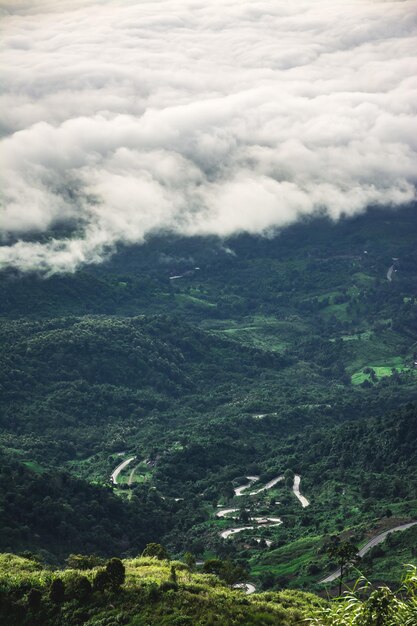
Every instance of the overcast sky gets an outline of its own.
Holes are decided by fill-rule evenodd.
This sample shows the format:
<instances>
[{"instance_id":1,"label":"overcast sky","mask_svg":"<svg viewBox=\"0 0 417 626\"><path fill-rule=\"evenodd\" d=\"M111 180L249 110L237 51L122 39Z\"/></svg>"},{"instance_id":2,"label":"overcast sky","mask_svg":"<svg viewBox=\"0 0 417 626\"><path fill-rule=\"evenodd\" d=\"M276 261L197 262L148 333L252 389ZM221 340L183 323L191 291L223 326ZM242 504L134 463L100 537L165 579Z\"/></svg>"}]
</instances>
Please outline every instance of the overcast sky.
<instances>
[{"instance_id":1,"label":"overcast sky","mask_svg":"<svg viewBox=\"0 0 417 626\"><path fill-rule=\"evenodd\" d=\"M226 236L241 232L266 233L294 222L301 216L325 210L332 218L364 211L368 205L402 205L415 199L417 131L417 6L415 1L325 0L165 0L0 0L1 30L1 154L0 265L44 271L72 271L84 263L98 262L120 242L141 242L149 233L161 231ZM42 234L61 223L78 227L70 240L18 241L33 233Z\"/></svg>"}]
</instances>

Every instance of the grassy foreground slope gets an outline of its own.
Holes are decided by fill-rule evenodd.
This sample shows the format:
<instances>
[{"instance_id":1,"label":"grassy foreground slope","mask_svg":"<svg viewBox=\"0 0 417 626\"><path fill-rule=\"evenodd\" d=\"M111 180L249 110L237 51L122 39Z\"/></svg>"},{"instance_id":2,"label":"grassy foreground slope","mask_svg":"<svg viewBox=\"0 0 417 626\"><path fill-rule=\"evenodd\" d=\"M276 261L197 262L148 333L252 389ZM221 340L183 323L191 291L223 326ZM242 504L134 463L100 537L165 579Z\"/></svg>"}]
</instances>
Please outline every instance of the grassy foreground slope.
<instances>
[{"instance_id":1,"label":"grassy foreground slope","mask_svg":"<svg viewBox=\"0 0 417 626\"><path fill-rule=\"evenodd\" d=\"M58 570L45 570L36 561L11 554L0 554L0 621L8 626L275 626L294 626L308 623L315 626L415 626L417 614L417 568L408 565L400 587L394 590L384 586L376 587L364 578L358 579L355 587L336 600L328 601L300 591L270 592L249 596L227 585L214 575L197 573L181 561L143 557L122 561L116 559L94 564L94 557L73 555L71 567Z\"/></svg>"},{"instance_id":2,"label":"grassy foreground slope","mask_svg":"<svg viewBox=\"0 0 417 626\"><path fill-rule=\"evenodd\" d=\"M9 626L102 626L223 626L230 625L265 626L273 624L283 626L294 626L301 623L315 608L325 603L313 595L300 592L281 592L247 596L240 591L230 589L214 575L192 573L184 563L153 558L140 558L124 561L126 579L122 586L103 586L96 582L104 568L98 567L81 571L72 569L51 571L44 569L34 561L4 553L0 558L0 621Z\"/></svg>"}]
</instances>

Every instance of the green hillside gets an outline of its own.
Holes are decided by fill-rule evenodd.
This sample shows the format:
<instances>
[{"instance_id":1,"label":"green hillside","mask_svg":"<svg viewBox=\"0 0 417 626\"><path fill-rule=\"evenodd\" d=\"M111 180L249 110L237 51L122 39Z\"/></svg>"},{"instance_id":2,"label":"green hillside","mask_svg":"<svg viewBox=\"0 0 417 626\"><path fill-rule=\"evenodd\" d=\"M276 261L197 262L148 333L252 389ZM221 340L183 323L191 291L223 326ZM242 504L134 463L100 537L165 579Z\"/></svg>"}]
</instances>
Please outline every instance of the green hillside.
<instances>
[{"instance_id":1,"label":"green hillside","mask_svg":"<svg viewBox=\"0 0 417 626\"><path fill-rule=\"evenodd\" d=\"M331 603L316 596L298 591L285 591L248 595L213 574L202 571L183 562L146 556L122 561L114 558L106 562L88 556L71 555L67 569L45 570L36 560L0 553L0 618L10 626L78 626L82 624L86 626L215 626L231 625L252 626L294 626L304 623L311 623L317 626L335 626L373 623L394 626L413 625L415 615L415 592L416 568L409 568L400 594L385 587L375 589L368 583L362 584L361 592L352 593L342 602Z\"/></svg>"},{"instance_id":2,"label":"green hillside","mask_svg":"<svg viewBox=\"0 0 417 626\"><path fill-rule=\"evenodd\" d=\"M384 210L335 224L322 220L297 225L268 239L242 235L230 240L154 237L142 246L123 248L104 264L67 275L47 278L4 271L0 273L0 443L2 463L0 486L0 550L22 554L29 551L45 564L60 566L73 551L100 557L136 557L149 542L162 542L176 558L189 551L199 560L233 559L259 591L277 593L290 588L324 593L319 581L336 566L327 551L336 537L353 541L359 547L380 532L417 519L417 460L415 456L417 384L417 272L415 208L394 215ZM389 538L366 555L360 566L369 577L395 586L400 581L403 563L415 561L415 527ZM256 477L251 487L236 493L249 477ZM294 490L296 475L300 481L300 500ZM397 258L390 281L386 274Z\"/></svg>"},{"instance_id":3,"label":"green hillside","mask_svg":"<svg viewBox=\"0 0 417 626\"><path fill-rule=\"evenodd\" d=\"M8 626L58 625L77 626L81 623L87 626L120 626L170 625L180 626L237 624L264 626L272 624L291 626L299 624L322 602L311 594L288 592L262 594L251 597L238 590L233 590L214 575L191 572L188 566L182 562L161 560L154 558L138 558L120 563L125 579L121 585L116 576L108 580L99 575L107 570L103 567L48 571L32 560L3 553L0 557L0 616L7 621Z\"/></svg>"}]
</instances>

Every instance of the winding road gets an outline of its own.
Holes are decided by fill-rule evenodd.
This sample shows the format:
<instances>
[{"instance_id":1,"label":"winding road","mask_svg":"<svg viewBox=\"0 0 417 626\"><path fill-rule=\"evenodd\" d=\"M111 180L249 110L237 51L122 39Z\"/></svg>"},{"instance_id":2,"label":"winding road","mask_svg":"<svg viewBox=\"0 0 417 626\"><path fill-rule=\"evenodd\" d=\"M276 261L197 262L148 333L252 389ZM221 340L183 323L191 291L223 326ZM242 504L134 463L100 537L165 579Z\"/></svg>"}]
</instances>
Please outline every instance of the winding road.
<instances>
[{"instance_id":1,"label":"winding road","mask_svg":"<svg viewBox=\"0 0 417 626\"><path fill-rule=\"evenodd\" d=\"M266 490L270 489L278 483L284 479L284 476L280 476L276 478L275 478L270 481L264 486L256 490L249 493L249 495L256 495Z\"/></svg>"},{"instance_id":2,"label":"winding road","mask_svg":"<svg viewBox=\"0 0 417 626\"><path fill-rule=\"evenodd\" d=\"M243 531L259 529L261 527L268 527L278 526L282 524L281 518L273 517L255 517L251 519L256 522L256 526L253 525L230 528L219 533L221 538L226 539ZM234 489L235 497L246 496L255 496L262 492L272 488L279 482L284 481L284 476L280 475L267 483L263 486L248 493L243 493L259 480L259 476L245 476L249 482ZM298 474L294 476L293 492L299 500L303 508L309 506L309 501L300 492L300 486L301 478ZM233 586L234 588L244 590L247 595L253 593L257 590L252 583L240 583ZM226 518L226 516L239 510L238 508L220 508L215 515L216 518ZM264 540L267 547L271 546L273 541L255 536L254 540L259 543Z\"/></svg>"},{"instance_id":3,"label":"winding road","mask_svg":"<svg viewBox=\"0 0 417 626\"><path fill-rule=\"evenodd\" d=\"M246 526L244 527L240 527L228 529L220 533L220 537L224 538L222 539L227 539L228 537L246 530L251 530L255 529L255 526Z\"/></svg>"},{"instance_id":4,"label":"winding road","mask_svg":"<svg viewBox=\"0 0 417 626\"><path fill-rule=\"evenodd\" d=\"M301 480L301 476L299 475L295 475L294 477L293 492L300 502L303 508L307 507L310 503L307 498L306 498L301 494L299 489Z\"/></svg>"},{"instance_id":5,"label":"winding road","mask_svg":"<svg viewBox=\"0 0 417 626\"><path fill-rule=\"evenodd\" d=\"M256 587L251 583L238 583L232 586L234 587L232 588L237 589L244 590L247 595L251 594L256 592Z\"/></svg>"},{"instance_id":6,"label":"winding road","mask_svg":"<svg viewBox=\"0 0 417 626\"><path fill-rule=\"evenodd\" d=\"M246 530L253 530L261 526L267 527L278 526L282 524L281 518L275 517L253 517L252 519L258 526L246 526L230 528L218 533L224 539ZM245 496L243 495L254 496L262 492L271 489L278 483L284 480L284 476L280 475L259 488L248 493L243 493L259 480L259 476L245 476L249 482L234 489L234 493L236 497ZM309 506L309 501L301 494L299 489L301 478L298 474L294 476L293 492L299 500L303 508ZM214 514L216 518L224 518L229 514L237 512L239 508L222 508ZM267 541L267 547L271 545L272 541Z\"/></svg>"},{"instance_id":7,"label":"winding road","mask_svg":"<svg viewBox=\"0 0 417 626\"><path fill-rule=\"evenodd\" d=\"M224 539L246 530L253 530L259 526L270 527L281 525L283 521L279 518L271 517L254 517L253 520L258 526L247 526L232 528L222 531L219 535ZM271 488L279 482L283 480L283 475L273 479L260 488L247 494L242 493L259 480L259 476L246 476L249 482L246 484L234 489L235 496L238 497L245 495L253 496ZM224 508L226 509L221 509L214 515L218 518L223 518L230 514L238 511L238 508Z\"/></svg>"},{"instance_id":8,"label":"winding road","mask_svg":"<svg viewBox=\"0 0 417 626\"><path fill-rule=\"evenodd\" d=\"M244 491L249 488L256 482L259 480L259 476L249 476L245 477L250 481L246 484L241 486L234 489L235 496L239 497L240 496L247 495L242 493Z\"/></svg>"},{"instance_id":9,"label":"winding road","mask_svg":"<svg viewBox=\"0 0 417 626\"><path fill-rule=\"evenodd\" d=\"M127 459L118 465L115 469L111 475L110 479L113 484L116 485L118 477L121 472L128 465L134 460L137 458L134 456Z\"/></svg>"},{"instance_id":10,"label":"winding road","mask_svg":"<svg viewBox=\"0 0 417 626\"><path fill-rule=\"evenodd\" d=\"M215 515L218 518L223 518L230 514L230 513L234 513L240 510L239 508L227 508L223 509L218 510Z\"/></svg>"},{"instance_id":11,"label":"winding road","mask_svg":"<svg viewBox=\"0 0 417 626\"><path fill-rule=\"evenodd\" d=\"M247 526L232 528L225 530L220 533L220 537L227 539L228 537L246 530L253 530L260 526L265 527L269 527L278 526L282 524L282 520L280 518L272 517L256 517L252 519L257 523L257 526Z\"/></svg>"},{"instance_id":12,"label":"winding road","mask_svg":"<svg viewBox=\"0 0 417 626\"><path fill-rule=\"evenodd\" d=\"M404 531L416 525L417 525L417 521L413 521L408 523L397 526L391 529L378 534L367 542L358 552L358 556L362 557L370 550L375 546L383 542L390 533ZM319 584L324 584L332 582L336 579L340 577L341 571L339 567L337 570L336 570L325 578L319 581Z\"/></svg>"}]
</instances>

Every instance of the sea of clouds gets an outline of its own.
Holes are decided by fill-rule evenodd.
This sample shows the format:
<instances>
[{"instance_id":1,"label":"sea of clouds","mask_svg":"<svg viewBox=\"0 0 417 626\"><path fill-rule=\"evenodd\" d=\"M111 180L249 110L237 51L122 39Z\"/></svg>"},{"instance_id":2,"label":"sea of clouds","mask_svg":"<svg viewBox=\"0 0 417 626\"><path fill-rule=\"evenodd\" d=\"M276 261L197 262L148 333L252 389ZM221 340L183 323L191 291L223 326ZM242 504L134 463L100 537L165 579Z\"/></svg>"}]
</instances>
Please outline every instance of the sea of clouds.
<instances>
[{"instance_id":1,"label":"sea of clouds","mask_svg":"<svg viewBox=\"0 0 417 626\"><path fill-rule=\"evenodd\" d=\"M307 215L325 211L331 218L356 214L370 205L403 205L415 199L417 135L417 6L415 1L345 0L150 0L0 0L1 34L1 151L0 266L46 272L73 271L84 263L100 262L118 243L140 242L155 231L226 236L241 232L269 233ZM72 237L50 237L46 234L58 226L71 225Z\"/></svg>"}]
</instances>

